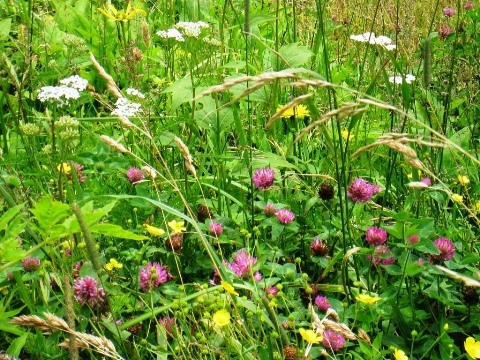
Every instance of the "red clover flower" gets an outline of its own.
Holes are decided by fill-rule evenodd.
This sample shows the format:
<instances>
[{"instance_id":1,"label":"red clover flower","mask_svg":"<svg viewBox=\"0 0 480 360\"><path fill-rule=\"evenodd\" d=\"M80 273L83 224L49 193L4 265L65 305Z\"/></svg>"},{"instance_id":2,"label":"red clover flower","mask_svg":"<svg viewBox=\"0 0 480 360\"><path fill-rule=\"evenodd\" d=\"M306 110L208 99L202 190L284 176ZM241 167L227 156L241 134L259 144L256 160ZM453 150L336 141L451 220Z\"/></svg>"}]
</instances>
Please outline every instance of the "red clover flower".
<instances>
[{"instance_id":1,"label":"red clover flower","mask_svg":"<svg viewBox=\"0 0 480 360\"><path fill-rule=\"evenodd\" d=\"M105 294L104 289L100 287L100 282L89 276L79 279L74 280L74 295L77 302L81 305L87 304L93 308L98 308L105 300Z\"/></svg>"},{"instance_id":2,"label":"red clover flower","mask_svg":"<svg viewBox=\"0 0 480 360\"><path fill-rule=\"evenodd\" d=\"M139 276L139 287L144 291L148 291L152 289L156 288L162 283L166 283L168 280L168 272L159 264L155 262L150 264L150 262L143 268L141 268Z\"/></svg>"},{"instance_id":3,"label":"red clover flower","mask_svg":"<svg viewBox=\"0 0 480 360\"><path fill-rule=\"evenodd\" d=\"M377 185L372 184L361 178L355 179L347 190L347 196L354 201L363 203L367 202L371 200L372 196L381 191L381 188Z\"/></svg>"},{"instance_id":4,"label":"red clover flower","mask_svg":"<svg viewBox=\"0 0 480 360\"><path fill-rule=\"evenodd\" d=\"M209 225L210 233L215 236L218 237L223 234L224 228L223 230L223 225L217 222L212 221Z\"/></svg>"},{"instance_id":5,"label":"red clover flower","mask_svg":"<svg viewBox=\"0 0 480 360\"><path fill-rule=\"evenodd\" d=\"M444 237L440 237L433 242L436 247L440 252L440 254L436 255L430 255L429 258L429 262L432 263L440 263L443 261L448 261L452 259L455 253L455 247L453 243L450 239Z\"/></svg>"},{"instance_id":6,"label":"red clover flower","mask_svg":"<svg viewBox=\"0 0 480 360\"><path fill-rule=\"evenodd\" d=\"M275 172L273 169L269 168L259 168L254 174L252 178L252 181L255 186L261 190L265 190L272 186L273 185Z\"/></svg>"},{"instance_id":7,"label":"red clover flower","mask_svg":"<svg viewBox=\"0 0 480 360\"><path fill-rule=\"evenodd\" d=\"M455 10L452 8L446 7L443 9L443 13L445 17L451 17L455 14Z\"/></svg>"},{"instance_id":8,"label":"red clover flower","mask_svg":"<svg viewBox=\"0 0 480 360\"><path fill-rule=\"evenodd\" d=\"M280 222L284 224L288 224L294 220L295 218L295 216L293 212L287 209L280 209L276 211L275 215Z\"/></svg>"},{"instance_id":9,"label":"red clover flower","mask_svg":"<svg viewBox=\"0 0 480 360\"><path fill-rule=\"evenodd\" d=\"M129 169L126 174L128 180L133 184L137 182L142 180L144 178L144 174L143 173L140 169L133 167Z\"/></svg>"},{"instance_id":10,"label":"red clover flower","mask_svg":"<svg viewBox=\"0 0 480 360\"><path fill-rule=\"evenodd\" d=\"M326 330L323 334L323 338L322 343L325 348L330 349L334 352L335 352L343 348L346 342L346 341L342 334L336 332L332 330Z\"/></svg>"},{"instance_id":11,"label":"red clover flower","mask_svg":"<svg viewBox=\"0 0 480 360\"><path fill-rule=\"evenodd\" d=\"M376 246L381 245L385 243L387 238L387 232L383 229L376 227L369 227L366 232L366 240L372 245Z\"/></svg>"},{"instance_id":12,"label":"red clover flower","mask_svg":"<svg viewBox=\"0 0 480 360\"><path fill-rule=\"evenodd\" d=\"M320 310L324 312L328 311L327 310L332 308L331 304L329 302L328 298L320 295L315 298L315 303Z\"/></svg>"},{"instance_id":13,"label":"red clover flower","mask_svg":"<svg viewBox=\"0 0 480 360\"><path fill-rule=\"evenodd\" d=\"M29 272L33 272L37 270L39 268L40 264L40 260L35 257L29 257L22 260L22 265L25 271Z\"/></svg>"}]
</instances>

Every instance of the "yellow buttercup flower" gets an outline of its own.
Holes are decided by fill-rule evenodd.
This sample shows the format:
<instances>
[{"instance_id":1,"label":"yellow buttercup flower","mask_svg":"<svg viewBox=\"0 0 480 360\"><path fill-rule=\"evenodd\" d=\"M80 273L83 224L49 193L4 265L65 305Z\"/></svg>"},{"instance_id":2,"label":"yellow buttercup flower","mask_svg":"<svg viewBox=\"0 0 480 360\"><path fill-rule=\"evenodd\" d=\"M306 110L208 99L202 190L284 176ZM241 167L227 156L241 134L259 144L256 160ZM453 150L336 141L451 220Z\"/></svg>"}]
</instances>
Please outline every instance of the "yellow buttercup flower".
<instances>
[{"instance_id":1,"label":"yellow buttercup flower","mask_svg":"<svg viewBox=\"0 0 480 360\"><path fill-rule=\"evenodd\" d=\"M399 349L395 348L394 351L394 359L397 360L408 360L408 356L406 356L405 352Z\"/></svg>"},{"instance_id":2,"label":"yellow buttercup flower","mask_svg":"<svg viewBox=\"0 0 480 360\"><path fill-rule=\"evenodd\" d=\"M288 108L286 111L284 111L281 116L283 118L289 118L293 116L296 118L304 118L310 115L309 110L303 105L299 105ZM277 109L277 113L284 106L282 105L280 105Z\"/></svg>"},{"instance_id":3,"label":"yellow buttercup flower","mask_svg":"<svg viewBox=\"0 0 480 360\"><path fill-rule=\"evenodd\" d=\"M304 340L310 343L317 344L318 344L323 340L322 336L317 335L314 331L309 329L307 330L300 328L299 330L300 334Z\"/></svg>"},{"instance_id":4,"label":"yellow buttercup flower","mask_svg":"<svg viewBox=\"0 0 480 360\"><path fill-rule=\"evenodd\" d=\"M452 200L455 202L459 203L463 203L463 197L461 195L457 194L453 194L452 196Z\"/></svg>"},{"instance_id":5,"label":"yellow buttercup flower","mask_svg":"<svg viewBox=\"0 0 480 360\"><path fill-rule=\"evenodd\" d=\"M230 318L231 318L230 314L227 310L223 309L218 311L213 315L212 319L215 324L221 327L228 325L230 322Z\"/></svg>"},{"instance_id":6,"label":"yellow buttercup flower","mask_svg":"<svg viewBox=\"0 0 480 360\"><path fill-rule=\"evenodd\" d=\"M460 184L462 185L466 185L470 183L470 181L468 177L469 176L462 175L458 175L457 178Z\"/></svg>"},{"instance_id":7,"label":"yellow buttercup flower","mask_svg":"<svg viewBox=\"0 0 480 360\"><path fill-rule=\"evenodd\" d=\"M71 168L71 166L67 163L63 162L65 163L60 164L57 166L57 170L63 172L63 173L67 173L70 172Z\"/></svg>"},{"instance_id":8,"label":"yellow buttercup flower","mask_svg":"<svg viewBox=\"0 0 480 360\"><path fill-rule=\"evenodd\" d=\"M356 298L357 301L367 304L373 304L381 300L381 298L377 296L373 297L369 295L365 294L359 294Z\"/></svg>"},{"instance_id":9,"label":"yellow buttercup flower","mask_svg":"<svg viewBox=\"0 0 480 360\"><path fill-rule=\"evenodd\" d=\"M121 269L123 266L123 264L119 263L116 259L112 258L111 258L109 262L110 263L105 264L105 266L104 266L107 271L111 271L115 269Z\"/></svg>"},{"instance_id":10,"label":"yellow buttercup flower","mask_svg":"<svg viewBox=\"0 0 480 360\"><path fill-rule=\"evenodd\" d=\"M117 10L113 5L109 2L105 8L98 8L97 10L103 14L109 19L115 21L123 21L125 22L133 19L136 14L139 13L145 16L147 15L145 11L137 7L132 8L131 2L128 2L127 8L125 12Z\"/></svg>"},{"instance_id":11,"label":"yellow buttercup flower","mask_svg":"<svg viewBox=\"0 0 480 360\"><path fill-rule=\"evenodd\" d=\"M471 358L476 359L480 359L480 341L476 341L473 337L468 337L465 341L464 346L467 353Z\"/></svg>"},{"instance_id":12,"label":"yellow buttercup flower","mask_svg":"<svg viewBox=\"0 0 480 360\"><path fill-rule=\"evenodd\" d=\"M354 138L354 135L350 133L347 129L345 129L341 131L341 135L343 139L348 140L346 139L351 140Z\"/></svg>"},{"instance_id":13,"label":"yellow buttercup flower","mask_svg":"<svg viewBox=\"0 0 480 360\"><path fill-rule=\"evenodd\" d=\"M184 221L179 221L173 220L169 222L168 223L168 224L173 231L173 234L180 233L184 231L186 231L186 229L184 225Z\"/></svg>"},{"instance_id":14,"label":"yellow buttercup flower","mask_svg":"<svg viewBox=\"0 0 480 360\"><path fill-rule=\"evenodd\" d=\"M153 226L146 224L144 224L146 230L150 235L155 236L161 236L165 234L165 232L163 229L157 228Z\"/></svg>"},{"instance_id":15,"label":"yellow buttercup flower","mask_svg":"<svg viewBox=\"0 0 480 360\"><path fill-rule=\"evenodd\" d=\"M480 201L479 201L475 204L474 204L472 209L474 213L480 213Z\"/></svg>"},{"instance_id":16,"label":"yellow buttercup flower","mask_svg":"<svg viewBox=\"0 0 480 360\"><path fill-rule=\"evenodd\" d=\"M222 286L225 291L233 295L237 296L239 295L235 290L233 286L229 283L225 281L222 280L221 283Z\"/></svg>"}]
</instances>

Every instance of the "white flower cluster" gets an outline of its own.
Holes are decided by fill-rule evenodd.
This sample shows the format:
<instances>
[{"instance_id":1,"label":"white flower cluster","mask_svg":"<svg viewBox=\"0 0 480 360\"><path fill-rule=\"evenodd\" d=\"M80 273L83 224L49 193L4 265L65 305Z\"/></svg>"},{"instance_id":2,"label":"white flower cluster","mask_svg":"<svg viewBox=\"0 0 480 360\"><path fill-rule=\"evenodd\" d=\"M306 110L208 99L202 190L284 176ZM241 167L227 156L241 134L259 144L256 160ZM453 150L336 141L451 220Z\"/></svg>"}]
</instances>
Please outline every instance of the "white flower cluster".
<instances>
[{"instance_id":1,"label":"white flower cluster","mask_svg":"<svg viewBox=\"0 0 480 360\"><path fill-rule=\"evenodd\" d=\"M77 99L81 96L77 89L67 86L63 85L61 86L45 86L40 89L37 98L42 102L48 102L57 103L58 107L62 107L69 104L69 99Z\"/></svg>"},{"instance_id":2,"label":"white flower cluster","mask_svg":"<svg viewBox=\"0 0 480 360\"><path fill-rule=\"evenodd\" d=\"M115 109L113 110L111 114L113 115L125 117L134 117L136 116L143 111L140 104L138 103L131 102L126 98L120 98L116 101L115 105Z\"/></svg>"},{"instance_id":3,"label":"white flower cluster","mask_svg":"<svg viewBox=\"0 0 480 360\"><path fill-rule=\"evenodd\" d=\"M350 35L350 39L360 42L367 42L374 45L379 45L385 47L388 51L396 49L396 45L392 44L392 40L388 37L383 35L376 37L374 33L370 32L365 32L367 33L356 35Z\"/></svg>"},{"instance_id":4,"label":"white flower cluster","mask_svg":"<svg viewBox=\"0 0 480 360\"><path fill-rule=\"evenodd\" d=\"M199 22L179 22L175 24L175 28L181 30L184 35L188 37L198 38L201 33L202 29L205 28L205 29L211 27L206 23L202 21L197 21Z\"/></svg>"},{"instance_id":5,"label":"white flower cluster","mask_svg":"<svg viewBox=\"0 0 480 360\"><path fill-rule=\"evenodd\" d=\"M213 46L221 46L222 44L218 39L211 37L208 36L204 38L203 41L204 42Z\"/></svg>"},{"instance_id":6,"label":"white flower cluster","mask_svg":"<svg viewBox=\"0 0 480 360\"><path fill-rule=\"evenodd\" d=\"M138 90L134 88L127 88L126 91L127 94L131 96L134 96L143 99L145 98L145 95Z\"/></svg>"},{"instance_id":7,"label":"white flower cluster","mask_svg":"<svg viewBox=\"0 0 480 360\"><path fill-rule=\"evenodd\" d=\"M161 37L162 38L167 39L171 38L175 39L180 42L184 42L185 40L183 36L178 30L174 28L171 28L166 31L162 30L161 30L157 32L157 35Z\"/></svg>"},{"instance_id":8,"label":"white flower cluster","mask_svg":"<svg viewBox=\"0 0 480 360\"><path fill-rule=\"evenodd\" d=\"M401 76L393 76L388 78L390 83L398 84L402 84L403 82L403 77ZM406 74L405 77L405 81L407 84L411 84L416 78L414 75L410 74Z\"/></svg>"},{"instance_id":9,"label":"white flower cluster","mask_svg":"<svg viewBox=\"0 0 480 360\"><path fill-rule=\"evenodd\" d=\"M86 89L89 80L84 79L77 75L76 75L60 80L60 86L45 86L40 89L37 98L42 102L47 102L56 103L60 107L62 107L69 104L69 100L74 99L78 99L80 96L80 92Z\"/></svg>"},{"instance_id":10,"label":"white flower cluster","mask_svg":"<svg viewBox=\"0 0 480 360\"><path fill-rule=\"evenodd\" d=\"M74 75L67 78L60 80L60 84L74 88L78 90L79 91L84 91L86 88L89 81L77 75Z\"/></svg>"}]
</instances>

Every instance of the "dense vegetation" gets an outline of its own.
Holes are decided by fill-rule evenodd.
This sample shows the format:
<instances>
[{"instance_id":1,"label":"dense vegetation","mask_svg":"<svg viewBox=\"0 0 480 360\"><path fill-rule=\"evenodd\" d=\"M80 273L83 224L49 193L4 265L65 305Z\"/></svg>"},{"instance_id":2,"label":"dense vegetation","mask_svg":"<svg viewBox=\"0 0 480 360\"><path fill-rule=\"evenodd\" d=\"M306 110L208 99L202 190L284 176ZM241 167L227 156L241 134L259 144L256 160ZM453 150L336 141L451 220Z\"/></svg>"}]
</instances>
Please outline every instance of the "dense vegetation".
<instances>
[{"instance_id":1,"label":"dense vegetation","mask_svg":"<svg viewBox=\"0 0 480 360\"><path fill-rule=\"evenodd\" d=\"M358 1L354 4L311 0L287 2L181 1L6 0L0 3L0 292L0 358L43 359L316 359L480 359L480 244L479 125L480 53L480 4L468 2Z\"/></svg>"}]
</instances>

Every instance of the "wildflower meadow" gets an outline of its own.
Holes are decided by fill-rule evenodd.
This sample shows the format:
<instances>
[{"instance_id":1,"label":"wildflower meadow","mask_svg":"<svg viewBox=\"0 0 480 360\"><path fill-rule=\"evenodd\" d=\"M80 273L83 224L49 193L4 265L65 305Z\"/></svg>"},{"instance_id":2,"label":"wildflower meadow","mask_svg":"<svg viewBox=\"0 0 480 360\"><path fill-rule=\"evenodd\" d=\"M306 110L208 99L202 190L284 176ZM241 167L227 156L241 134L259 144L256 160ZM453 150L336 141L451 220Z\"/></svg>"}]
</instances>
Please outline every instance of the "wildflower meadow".
<instances>
[{"instance_id":1,"label":"wildflower meadow","mask_svg":"<svg viewBox=\"0 0 480 360\"><path fill-rule=\"evenodd\" d=\"M457 360L480 359L480 2L463 0L385 1L270 0L178 1L156 0L4 0L0 6L0 360L29 359L256 359Z\"/></svg>"}]
</instances>

